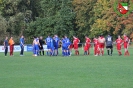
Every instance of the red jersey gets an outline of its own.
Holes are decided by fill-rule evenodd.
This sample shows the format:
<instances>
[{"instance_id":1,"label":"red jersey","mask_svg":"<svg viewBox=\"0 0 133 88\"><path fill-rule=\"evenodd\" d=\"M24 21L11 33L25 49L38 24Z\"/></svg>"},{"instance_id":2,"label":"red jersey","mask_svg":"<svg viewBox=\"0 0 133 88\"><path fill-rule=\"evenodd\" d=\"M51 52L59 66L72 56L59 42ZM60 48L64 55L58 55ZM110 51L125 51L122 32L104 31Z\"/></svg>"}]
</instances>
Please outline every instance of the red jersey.
<instances>
[{"instance_id":1,"label":"red jersey","mask_svg":"<svg viewBox=\"0 0 133 88\"><path fill-rule=\"evenodd\" d=\"M73 41L74 46L75 45L79 45L77 44L81 41L77 38L76 37Z\"/></svg>"},{"instance_id":2,"label":"red jersey","mask_svg":"<svg viewBox=\"0 0 133 88\"><path fill-rule=\"evenodd\" d=\"M124 38L124 43L128 43L129 41L129 39L126 35Z\"/></svg>"},{"instance_id":3,"label":"red jersey","mask_svg":"<svg viewBox=\"0 0 133 88\"><path fill-rule=\"evenodd\" d=\"M121 45L123 41L122 39L117 39L116 41L116 45L118 46L122 46Z\"/></svg>"},{"instance_id":4,"label":"red jersey","mask_svg":"<svg viewBox=\"0 0 133 88\"><path fill-rule=\"evenodd\" d=\"M94 41L93 39L94 45L98 45L98 39L94 39Z\"/></svg>"},{"instance_id":5,"label":"red jersey","mask_svg":"<svg viewBox=\"0 0 133 88\"><path fill-rule=\"evenodd\" d=\"M98 38L98 43L100 43L104 44L105 42L105 38L102 36Z\"/></svg>"},{"instance_id":6,"label":"red jersey","mask_svg":"<svg viewBox=\"0 0 133 88\"><path fill-rule=\"evenodd\" d=\"M86 38L86 44L89 45L90 45L91 41L89 38Z\"/></svg>"}]
</instances>

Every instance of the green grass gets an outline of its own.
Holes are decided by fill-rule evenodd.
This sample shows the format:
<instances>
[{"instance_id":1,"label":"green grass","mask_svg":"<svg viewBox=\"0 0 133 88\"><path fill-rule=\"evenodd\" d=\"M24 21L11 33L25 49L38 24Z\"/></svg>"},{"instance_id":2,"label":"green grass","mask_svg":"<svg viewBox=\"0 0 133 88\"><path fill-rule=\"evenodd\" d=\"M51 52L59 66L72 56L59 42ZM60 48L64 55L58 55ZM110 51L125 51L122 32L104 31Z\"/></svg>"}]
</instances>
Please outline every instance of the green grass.
<instances>
[{"instance_id":1,"label":"green grass","mask_svg":"<svg viewBox=\"0 0 133 88\"><path fill-rule=\"evenodd\" d=\"M127 57L122 56L118 56L116 51L115 50L113 56L107 56L105 52L105 56L95 57L94 57L92 53L90 56L84 56L82 55L83 53L79 56L63 57L60 56L56 57L49 57L47 56L33 57L31 52L28 53L26 52L24 57L19 57L19 53L15 53L14 57L7 56L9 57L4 57L3 53L0 53L0 88L133 88L133 53L132 55L133 50L131 48L130 50L131 56ZM80 52L84 52L82 51L81 51Z\"/></svg>"}]
</instances>

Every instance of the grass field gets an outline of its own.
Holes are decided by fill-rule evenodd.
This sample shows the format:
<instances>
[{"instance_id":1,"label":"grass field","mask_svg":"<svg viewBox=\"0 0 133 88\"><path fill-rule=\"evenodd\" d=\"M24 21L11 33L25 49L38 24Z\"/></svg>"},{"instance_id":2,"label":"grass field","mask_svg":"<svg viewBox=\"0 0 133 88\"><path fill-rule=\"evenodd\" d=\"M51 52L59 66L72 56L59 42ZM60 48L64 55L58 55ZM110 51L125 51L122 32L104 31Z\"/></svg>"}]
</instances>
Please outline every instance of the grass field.
<instances>
[{"instance_id":1,"label":"grass field","mask_svg":"<svg viewBox=\"0 0 133 88\"><path fill-rule=\"evenodd\" d=\"M33 57L31 52L26 52L24 57L19 57L19 53L15 53L13 57L7 56L9 57L4 57L3 53L0 53L0 88L133 88L133 51L131 48L130 50L131 56L127 57L122 56L118 56L116 51L114 51L113 56L107 56L105 52L105 56L95 57L94 57L92 53L90 56L82 56L83 52L80 56L62 57L61 56L55 57L42 56L38 57Z\"/></svg>"}]
</instances>

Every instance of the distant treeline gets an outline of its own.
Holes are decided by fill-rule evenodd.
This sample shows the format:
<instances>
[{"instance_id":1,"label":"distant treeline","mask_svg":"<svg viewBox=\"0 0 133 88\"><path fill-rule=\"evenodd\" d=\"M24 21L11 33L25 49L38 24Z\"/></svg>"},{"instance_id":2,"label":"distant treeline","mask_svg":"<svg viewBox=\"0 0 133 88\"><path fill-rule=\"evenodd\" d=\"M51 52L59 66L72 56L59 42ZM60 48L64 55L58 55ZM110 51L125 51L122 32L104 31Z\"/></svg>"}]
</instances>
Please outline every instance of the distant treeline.
<instances>
[{"instance_id":1,"label":"distant treeline","mask_svg":"<svg viewBox=\"0 0 133 88\"><path fill-rule=\"evenodd\" d=\"M132 38L133 38L133 9L133 0L120 0L122 2L128 2L129 4L129 13L125 16L119 15L118 8L117 9L119 1L119 0L0 0L0 43L1 45L5 36L13 36L15 39L17 41L21 35L25 35L27 43L31 43L33 35L34 36L42 36L46 37L49 34L53 35L58 34L60 38L64 35L67 35L70 39L74 35L80 38L81 42L84 41L84 36L87 35L91 38L92 38L101 34L106 35L110 33L115 39L117 35L121 35L125 33Z\"/></svg>"}]
</instances>

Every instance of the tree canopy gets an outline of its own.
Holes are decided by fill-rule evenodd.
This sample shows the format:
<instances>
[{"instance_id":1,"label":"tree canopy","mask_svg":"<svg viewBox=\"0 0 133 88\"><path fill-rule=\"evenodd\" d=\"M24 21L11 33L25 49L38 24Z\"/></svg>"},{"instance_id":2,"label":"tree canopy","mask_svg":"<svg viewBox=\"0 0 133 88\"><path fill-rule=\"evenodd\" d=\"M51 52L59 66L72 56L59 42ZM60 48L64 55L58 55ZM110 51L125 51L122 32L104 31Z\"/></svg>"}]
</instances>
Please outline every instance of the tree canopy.
<instances>
[{"instance_id":1,"label":"tree canopy","mask_svg":"<svg viewBox=\"0 0 133 88\"><path fill-rule=\"evenodd\" d=\"M27 39L27 43L30 43L30 41L33 36L42 36L46 37L50 34L55 35L53 34L57 34L61 37L64 35L66 35L71 38L72 38L73 35L77 36L82 40L80 41L84 41L84 36L86 35L90 37L91 38L98 36L100 34L106 35L110 32L115 38L117 35L121 35L125 33L131 38L133 38L133 0L0 0L0 30L1 34L0 37L0 42L2 42L4 37L7 36L12 36L16 37L17 40L18 36L24 35ZM116 5L120 2L128 2L129 4L129 12L125 15L120 15L117 9L118 5Z\"/></svg>"}]
</instances>

